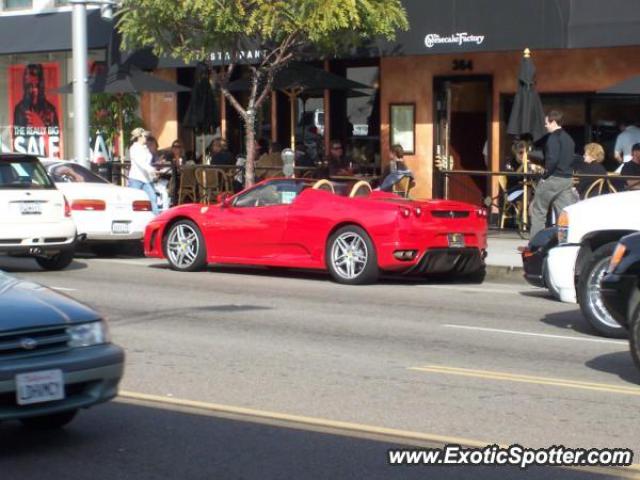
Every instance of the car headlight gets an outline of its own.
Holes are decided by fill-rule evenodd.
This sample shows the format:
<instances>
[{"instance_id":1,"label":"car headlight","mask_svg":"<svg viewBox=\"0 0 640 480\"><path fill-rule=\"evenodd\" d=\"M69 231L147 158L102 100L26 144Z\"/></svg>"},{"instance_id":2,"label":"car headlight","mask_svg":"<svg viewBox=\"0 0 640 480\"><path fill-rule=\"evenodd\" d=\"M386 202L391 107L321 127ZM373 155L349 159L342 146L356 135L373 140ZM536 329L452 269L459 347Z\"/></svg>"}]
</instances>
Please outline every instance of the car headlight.
<instances>
[{"instance_id":1,"label":"car headlight","mask_svg":"<svg viewBox=\"0 0 640 480\"><path fill-rule=\"evenodd\" d=\"M69 336L68 346L73 348L80 347L87 347L111 342L110 341L110 336L107 324L103 321L97 321L95 322L87 323L74 326L67 328L67 332Z\"/></svg>"},{"instance_id":2,"label":"car headlight","mask_svg":"<svg viewBox=\"0 0 640 480\"><path fill-rule=\"evenodd\" d=\"M557 236L559 244L564 244L568 242L569 217L568 213L565 211L563 211L560 216L557 222Z\"/></svg>"}]
</instances>

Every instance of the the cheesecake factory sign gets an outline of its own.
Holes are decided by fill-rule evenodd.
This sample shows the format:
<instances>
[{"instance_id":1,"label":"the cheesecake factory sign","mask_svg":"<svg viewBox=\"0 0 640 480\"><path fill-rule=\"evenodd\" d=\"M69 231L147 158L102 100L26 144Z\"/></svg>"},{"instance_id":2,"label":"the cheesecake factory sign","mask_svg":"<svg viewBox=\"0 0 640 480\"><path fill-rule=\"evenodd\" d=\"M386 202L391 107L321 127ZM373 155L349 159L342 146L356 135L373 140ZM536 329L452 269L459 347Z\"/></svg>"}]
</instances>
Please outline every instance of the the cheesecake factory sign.
<instances>
[{"instance_id":1,"label":"the cheesecake factory sign","mask_svg":"<svg viewBox=\"0 0 640 480\"><path fill-rule=\"evenodd\" d=\"M464 32L460 32L445 36L441 36L438 34L431 33L426 35L424 41L425 46L430 49L436 46L442 45L449 46L454 46L456 45L462 47L466 44L481 45L485 39L485 35L475 35Z\"/></svg>"}]
</instances>

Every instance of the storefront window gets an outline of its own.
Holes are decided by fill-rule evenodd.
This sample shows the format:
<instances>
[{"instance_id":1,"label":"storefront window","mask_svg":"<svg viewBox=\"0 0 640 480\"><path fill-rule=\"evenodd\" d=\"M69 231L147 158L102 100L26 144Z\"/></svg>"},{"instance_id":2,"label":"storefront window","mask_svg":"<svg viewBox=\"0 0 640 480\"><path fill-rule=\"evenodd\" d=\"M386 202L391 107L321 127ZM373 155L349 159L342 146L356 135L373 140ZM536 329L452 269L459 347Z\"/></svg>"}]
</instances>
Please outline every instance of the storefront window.
<instances>
[{"instance_id":1,"label":"storefront window","mask_svg":"<svg viewBox=\"0 0 640 480\"><path fill-rule=\"evenodd\" d=\"M73 154L72 147L72 126L73 96L60 94L55 91L71 81L71 54L67 52L0 56L0 147L1 151L27 153L45 157L72 158ZM102 60L105 52L91 51L90 61Z\"/></svg>"},{"instance_id":2,"label":"storefront window","mask_svg":"<svg viewBox=\"0 0 640 480\"><path fill-rule=\"evenodd\" d=\"M3 0L3 6L4 10L23 10L32 8L32 0Z\"/></svg>"},{"instance_id":3,"label":"storefront window","mask_svg":"<svg viewBox=\"0 0 640 480\"><path fill-rule=\"evenodd\" d=\"M613 155L615 140L620 131L618 126L625 121L638 121L640 117L640 96L623 96L588 94L541 94L544 111L559 110L564 114L564 128L572 137L576 145L576 154L581 154L586 143L593 142L599 143L605 148L605 159L604 166L609 170L615 169L617 165ZM513 102L513 96L505 96L501 99L503 104L502 113L503 125L508 121ZM509 155L511 138L503 131L501 144L503 156Z\"/></svg>"}]
</instances>

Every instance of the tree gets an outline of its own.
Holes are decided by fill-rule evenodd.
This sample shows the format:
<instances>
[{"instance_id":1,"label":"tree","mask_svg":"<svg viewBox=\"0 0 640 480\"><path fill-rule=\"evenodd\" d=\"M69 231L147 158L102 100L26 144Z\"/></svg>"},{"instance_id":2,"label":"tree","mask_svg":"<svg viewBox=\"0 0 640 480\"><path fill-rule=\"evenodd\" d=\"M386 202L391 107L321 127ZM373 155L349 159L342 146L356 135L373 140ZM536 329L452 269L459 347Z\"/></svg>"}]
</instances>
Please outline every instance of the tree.
<instances>
[{"instance_id":1,"label":"tree","mask_svg":"<svg viewBox=\"0 0 640 480\"><path fill-rule=\"evenodd\" d=\"M293 59L299 57L310 48L320 54L334 54L368 39L379 37L393 39L397 30L409 28L406 13L401 0L123 0L117 28L123 33L123 44L129 48L152 46L156 54L191 61L209 59L212 52L228 52L228 62L218 80L223 94L241 117L246 127L245 145L247 154L246 173L246 186L254 183L255 140L255 125L257 113L270 93L275 73ZM263 55L257 64L250 64L250 90L246 104L242 105L226 86L241 59L240 51L261 50Z\"/></svg>"},{"instance_id":2,"label":"tree","mask_svg":"<svg viewBox=\"0 0 640 480\"><path fill-rule=\"evenodd\" d=\"M117 137L121 134L120 129L122 127L123 132L130 132L135 128L144 126L142 120L137 114L139 102L135 94L115 94L101 93L91 95L90 117L91 119L91 127L100 131L107 143L113 149ZM122 157L125 153L118 150L118 155Z\"/></svg>"}]
</instances>

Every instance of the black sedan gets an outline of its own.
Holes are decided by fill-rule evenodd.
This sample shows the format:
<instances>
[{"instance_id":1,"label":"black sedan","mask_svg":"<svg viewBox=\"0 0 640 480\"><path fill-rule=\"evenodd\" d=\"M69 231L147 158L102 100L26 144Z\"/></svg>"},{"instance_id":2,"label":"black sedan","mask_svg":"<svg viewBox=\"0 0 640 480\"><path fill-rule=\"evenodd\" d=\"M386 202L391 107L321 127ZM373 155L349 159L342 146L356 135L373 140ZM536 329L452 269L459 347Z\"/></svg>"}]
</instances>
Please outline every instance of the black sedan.
<instances>
[{"instance_id":1,"label":"black sedan","mask_svg":"<svg viewBox=\"0 0 640 480\"><path fill-rule=\"evenodd\" d=\"M547 255L550 249L558 245L557 232L557 227L554 226L541 231L532 238L527 246L520 250L523 263L524 276L526 281L530 284L536 287L548 289L553 296L559 299L559 295L555 290L553 286L548 280L547 265Z\"/></svg>"},{"instance_id":2,"label":"black sedan","mask_svg":"<svg viewBox=\"0 0 640 480\"><path fill-rule=\"evenodd\" d=\"M631 353L636 364L640 369L640 238L640 233L624 236L619 242L613 254L607 274L601 281L601 287L602 296L607 308L616 321L629 331Z\"/></svg>"},{"instance_id":3,"label":"black sedan","mask_svg":"<svg viewBox=\"0 0 640 480\"><path fill-rule=\"evenodd\" d=\"M79 409L87 408L115 397L123 373L124 351L111 343L107 324L95 311L59 293L37 284L19 280L0 271L0 421L19 420L27 426L38 428L55 428L62 427L73 419Z\"/></svg>"}]
</instances>

